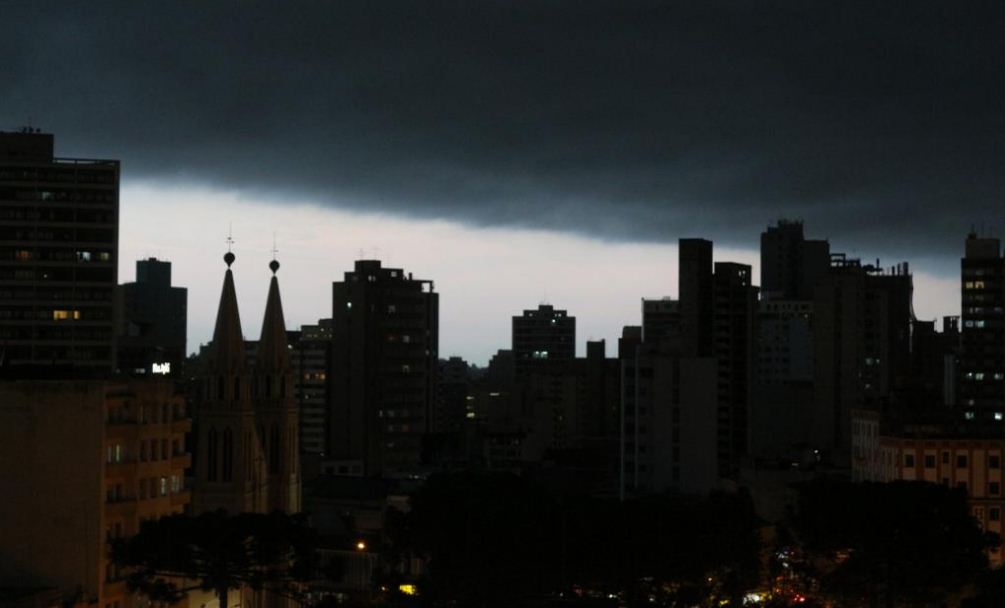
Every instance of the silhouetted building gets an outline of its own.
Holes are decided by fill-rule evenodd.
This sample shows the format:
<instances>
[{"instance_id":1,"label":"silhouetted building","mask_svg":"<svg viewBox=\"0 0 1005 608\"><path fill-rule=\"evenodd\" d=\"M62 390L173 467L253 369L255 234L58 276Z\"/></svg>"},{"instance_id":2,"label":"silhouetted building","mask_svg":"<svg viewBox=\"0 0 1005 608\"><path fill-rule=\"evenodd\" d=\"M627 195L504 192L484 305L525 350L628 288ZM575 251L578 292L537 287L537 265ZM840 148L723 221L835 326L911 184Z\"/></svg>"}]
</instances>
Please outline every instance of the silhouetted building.
<instances>
[{"instance_id":1,"label":"silhouetted building","mask_svg":"<svg viewBox=\"0 0 1005 608\"><path fill-rule=\"evenodd\" d=\"M512 347L516 362L516 374L521 377L533 366L543 361L568 360L575 358L575 317L569 317L566 310L556 310L550 305L541 304L536 310L525 310L521 316L514 316L512 320Z\"/></svg>"},{"instance_id":2,"label":"silhouetted building","mask_svg":"<svg viewBox=\"0 0 1005 608\"><path fill-rule=\"evenodd\" d=\"M642 338L646 343L653 344L670 341L682 345L682 318L679 300L668 298L660 299L642 299Z\"/></svg>"},{"instance_id":3,"label":"silhouetted building","mask_svg":"<svg viewBox=\"0 0 1005 608\"><path fill-rule=\"evenodd\" d=\"M810 448L810 430L812 426L814 389L813 301L787 300L762 300L759 304L758 318L756 326L755 377L750 414L751 454L757 458L768 459L787 459L794 462L802 460L803 452Z\"/></svg>"},{"instance_id":4,"label":"silhouetted building","mask_svg":"<svg viewBox=\"0 0 1005 608\"><path fill-rule=\"evenodd\" d=\"M469 409L469 400L471 384L469 373L469 365L461 357L451 357L447 360L440 360L438 364L439 368L438 381L437 402L433 427L436 433L461 433L465 425L469 412L474 419L474 411Z\"/></svg>"},{"instance_id":5,"label":"silhouetted building","mask_svg":"<svg viewBox=\"0 0 1005 608\"><path fill-rule=\"evenodd\" d=\"M409 473L420 467L424 437L431 429L436 401L436 381L438 353L438 296L431 281L414 279L400 269L384 268L378 260L358 260L353 271L345 273L344 281L333 283L333 305L334 349L331 375L332 387L327 455L336 471L378 476Z\"/></svg>"},{"instance_id":6,"label":"silhouetted building","mask_svg":"<svg viewBox=\"0 0 1005 608\"><path fill-rule=\"evenodd\" d=\"M117 282L117 243L119 192L119 161L107 160L56 158L53 153L53 135L30 131L0 134L0 374L6 377L99 377L112 375L115 363L114 293Z\"/></svg>"},{"instance_id":7,"label":"silhouetted building","mask_svg":"<svg viewBox=\"0 0 1005 608\"><path fill-rule=\"evenodd\" d=\"M299 404L300 418L300 449L302 453L320 457L324 455L327 427L327 413L330 389L329 371L331 367L333 345L332 340L333 328L331 319L321 319L316 325L303 325L292 343L292 362L295 380L295 392Z\"/></svg>"},{"instance_id":8,"label":"silhouetted building","mask_svg":"<svg viewBox=\"0 0 1005 608\"><path fill-rule=\"evenodd\" d=\"M906 263L885 270L876 265L862 265L859 260L835 253L829 276L816 287L814 305L814 360L815 374L814 419L812 443L822 451L831 452L835 463L847 466L850 443L851 411L855 409L885 410L890 405L897 379L904 377L909 366L913 281Z\"/></svg>"},{"instance_id":9,"label":"silhouetted building","mask_svg":"<svg viewBox=\"0 0 1005 608\"><path fill-rule=\"evenodd\" d=\"M802 221L779 220L777 224L769 227L761 235L761 290L762 298L768 300L812 300L816 283L828 275L830 263L830 248L827 240L807 240L804 236Z\"/></svg>"},{"instance_id":10,"label":"silhouetted building","mask_svg":"<svg viewBox=\"0 0 1005 608\"><path fill-rule=\"evenodd\" d=\"M971 233L966 240L965 256L961 260L961 305L962 319L958 382L958 403L968 417L1001 421L1005 412L1005 311L1005 260L1002 256L1000 242L998 238L983 238Z\"/></svg>"},{"instance_id":11,"label":"silhouetted building","mask_svg":"<svg viewBox=\"0 0 1005 608\"><path fill-rule=\"evenodd\" d=\"M117 367L120 372L133 375L159 374L178 375L186 357L187 309L187 288L171 286L171 263L153 258L136 261L136 281L118 286L118 362Z\"/></svg>"},{"instance_id":12,"label":"silhouetted building","mask_svg":"<svg viewBox=\"0 0 1005 608\"><path fill-rule=\"evenodd\" d=\"M721 477L733 480L737 477L741 461L748 453L749 414L754 365L754 326L757 307L757 288L751 284L751 266L730 262L717 262L714 267L713 352L717 362L718 402L717 420L718 454L718 472Z\"/></svg>"},{"instance_id":13,"label":"silhouetted building","mask_svg":"<svg viewBox=\"0 0 1005 608\"><path fill-rule=\"evenodd\" d=\"M277 278L271 279L261 333L253 365L248 364L231 265L236 257L229 251L224 258L227 265L212 342L205 351L206 359L199 382L201 393L196 414L197 458L194 469L196 485L192 504L196 514L221 509L233 514L248 512L265 513L277 510L292 513L301 511L298 410L295 396L289 348ZM275 260L269 265L275 275L280 265Z\"/></svg>"},{"instance_id":14,"label":"silhouetted building","mask_svg":"<svg viewBox=\"0 0 1005 608\"><path fill-rule=\"evenodd\" d=\"M710 355L714 352L713 332L714 314L713 257L713 245L711 241L703 239L680 239L678 249L678 284L679 306L681 317L681 352L696 356Z\"/></svg>"}]
</instances>

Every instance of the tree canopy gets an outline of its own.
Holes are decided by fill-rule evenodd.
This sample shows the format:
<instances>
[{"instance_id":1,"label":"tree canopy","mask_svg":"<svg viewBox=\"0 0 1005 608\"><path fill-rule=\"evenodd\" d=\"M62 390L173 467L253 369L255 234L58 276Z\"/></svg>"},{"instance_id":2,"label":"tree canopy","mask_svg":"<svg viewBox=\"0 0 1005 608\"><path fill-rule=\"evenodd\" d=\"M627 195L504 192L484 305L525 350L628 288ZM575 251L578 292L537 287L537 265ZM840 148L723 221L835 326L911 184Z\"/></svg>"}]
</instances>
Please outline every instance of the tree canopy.
<instances>
[{"instance_id":1,"label":"tree canopy","mask_svg":"<svg viewBox=\"0 0 1005 608\"><path fill-rule=\"evenodd\" d=\"M986 550L998 542L997 536L983 532L970 514L965 491L925 482L854 483L817 480L799 486L798 508L792 519L793 528L815 567L823 591L830 596L860 605L875 605L882 601L885 605L938 600L958 591L987 566Z\"/></svg>"},{"instance_id":2,"label":"tree canopy","mask_svg":"<svg viewBox=\"0 0 1005 608\"><path fill-rule=\"evenodd\" d=\"M156 601L176 602L195 589L216 592L222 608L226 608L228 592L246 587L292 596L298 595L300 583L313 579L317 567L316 536L301 515L292 516L279 512L268 514L245 513L232 516L221 511L192 516L178 514L144 522L135 536L117 540L112 546L111 560L127 571L127 584L131 590L141 592Z\"/></svg>"}]
</instances>

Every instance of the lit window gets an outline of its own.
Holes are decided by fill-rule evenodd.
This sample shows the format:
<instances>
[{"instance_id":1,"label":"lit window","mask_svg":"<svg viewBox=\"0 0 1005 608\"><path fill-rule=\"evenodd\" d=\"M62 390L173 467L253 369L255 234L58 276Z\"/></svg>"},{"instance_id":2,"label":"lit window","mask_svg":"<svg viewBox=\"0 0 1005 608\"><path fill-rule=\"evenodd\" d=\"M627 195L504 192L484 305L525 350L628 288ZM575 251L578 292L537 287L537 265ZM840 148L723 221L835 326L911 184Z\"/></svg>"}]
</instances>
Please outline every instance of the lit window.
<instances>
[{"instance_id":1,"label":"lit window","mask_svg":"<svg viewBox=\"0 0 1005 608\"><path fill-rule=\"evenodd\" d=\"M994 419L997 421L1002 421L1003 419L1003 412L995 412L994 415Z\"/></svg>"},{"instance_id":2,"label":"lit window","mask_svg":"<svg viewBox=\"0 0 1005 608\"><path fill-rule=\"evenodd\" d=\"M53 320L57 321L64 320L70 320L68 319L79 320L80 318L80 310L63 310L59 309L52 312Z\"/></svg>"},{"instance_id":3,"label":"lit window","mask_svg":"<svg viewBox=\"0 0 1005 608\"><path fill-rule=\"evenodd\" d=\"M76 251L77 262L90 262L92 258L91 252L87 251Z\"/></svg>"},{"instance_id":4,"label":"lit window","mask_svg":"<svg viewBox=\"0 0 1005 608\"><path fill-rule=\"evenodd\" d=\"M32 251L24 250L19 250L15 252L15 260L23 262L26 261L30 261L34 259L34 255Z\"/></svg>"}]
</instances>

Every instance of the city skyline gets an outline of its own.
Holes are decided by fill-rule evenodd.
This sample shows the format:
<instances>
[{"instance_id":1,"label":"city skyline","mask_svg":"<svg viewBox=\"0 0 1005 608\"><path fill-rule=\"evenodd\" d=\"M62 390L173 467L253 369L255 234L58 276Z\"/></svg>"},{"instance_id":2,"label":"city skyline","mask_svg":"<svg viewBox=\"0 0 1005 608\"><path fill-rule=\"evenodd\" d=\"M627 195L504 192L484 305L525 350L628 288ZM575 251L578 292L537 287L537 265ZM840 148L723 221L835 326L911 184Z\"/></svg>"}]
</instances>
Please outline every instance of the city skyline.
<instances>
[{"instance_id":1,"label":"city skyline","mask_svg":"<svg viewBox=\"0 0 1005 608\"><path fill-rule=\"evenodd\" d=\"M194 352L211 338L218 287L213 271L225 249L228 226L234 226L235 282L248 322L246 338L254 335L264 305L274 232L288 300L286 306L290 329L330 316L330 286L360 258L379 258L386 266L397 267L434 281L441 296L441 356L459 356L481 366L499 349L509 348L510 317L545 301L567 310L580 321L577 354L584 355L586 340L606 339L611 354L623 326L641 323L641 299L676 296L677 237L664 244L623 243L552 231L470 227L456 222L407 219L393 216L333 210L302 202L277 206L252 196L206 188L186 188L132 181L123 176L120 282L131 281L135 260L155 256L172 262L176 284L190 289L188 351ZM956 267L948 275L935 274L913 259L907 259L914 275L914 309L919 320L960 314L958 258L945 263ZM739 261L753 266L754 285L760 285L759 234L776 219L768 217L750 230L747 248L716 247L716 259ZM882 247L851 249L831 237L832 248L872 264L878 256L884 268L905 260L881 256ZM164 221L172 215L200 214L201 221L180 235L163 231ZM808 237L829 238L823 228L806 223ZM965 232L956 241L962 257Z\"/></svg>"}]
</instances>

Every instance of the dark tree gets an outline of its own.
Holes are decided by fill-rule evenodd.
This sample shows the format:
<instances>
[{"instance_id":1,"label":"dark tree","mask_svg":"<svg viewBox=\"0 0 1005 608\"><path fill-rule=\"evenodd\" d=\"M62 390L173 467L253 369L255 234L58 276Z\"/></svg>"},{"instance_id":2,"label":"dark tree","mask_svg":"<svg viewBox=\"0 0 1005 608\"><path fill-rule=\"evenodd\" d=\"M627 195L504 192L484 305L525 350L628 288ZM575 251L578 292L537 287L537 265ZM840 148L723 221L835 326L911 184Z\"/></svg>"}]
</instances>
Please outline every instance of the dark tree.
<instances>
[{"instance_id":1,"label":"dark tree","mask_svg":"<svg viewBox=\"0 0 1005 608\"><path fill-rule=\"evenodd\" d=\"M881 605L892 606L922 602L936 603L957 592L987 566L986 550L998 542L997 536L983 532L969 512L965 491L923 482L854 483L820 480L800 485L798 510L793 519L794 530L811 558L824 592L838 599L861 605Z\"/></svg>"},{"instance_id":2,"label":"dark tree","mask_svg":"<svg viewBox=\"0 0 1005 608\"><path fill-rule=\"evenodd\" d=\"M413 496L410 514L395 522L391 536L400 553L414 552L429 557L429 576L421 591L428 601L458 601L471 606L520 605L572 586L622 592L629 603L648 603L648 596L668 581L690 588L698 595L708 592L708 579L711 575L720 596L738 600L756 579L759 566L758 522L747 494L715 494L707 499L672 496L660 496L624 502L551 492L515 474L464 473L434 476Z\"/></svg>"},{"instance_id":3,"label":"dark tree","mask_svg":"<svg viewBox=\"0 0 1005 608\"><path fill-rule=\"evenodd\" d=\"M139 534L126 539L120 539L112 545L111 560L127 571L127 584L131 590L141 592L154 601L177 602L190 591L198 589L215 592L222 608L228 607L228 592L246 587L298 598L301 585L317 576L316 535L301 515L291 516L281 513L228 515L221 511L194 516L174 515L142 523Z\"/></svg>"}]
</instances>

